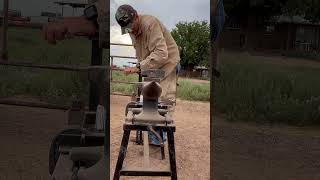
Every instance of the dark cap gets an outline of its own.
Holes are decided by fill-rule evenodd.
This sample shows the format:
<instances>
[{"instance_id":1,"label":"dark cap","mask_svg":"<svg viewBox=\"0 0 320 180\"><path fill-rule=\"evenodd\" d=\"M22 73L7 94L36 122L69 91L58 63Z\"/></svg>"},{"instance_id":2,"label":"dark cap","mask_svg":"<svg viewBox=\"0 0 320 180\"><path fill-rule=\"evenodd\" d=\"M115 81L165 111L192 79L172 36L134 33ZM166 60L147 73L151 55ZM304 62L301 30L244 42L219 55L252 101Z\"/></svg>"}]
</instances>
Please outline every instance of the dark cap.
<instances>
[{"instance_id":1,"label":"dark cap","mask_svg":"<svg viewBox=\"0 0 320 180\"><path fill-rule=\"evenodd\" d=\"M126 5L121 5L117 10L116 14L115 15L116 20L121 27L122 34L125 34L127 28L132 28L133 21L135 16L137 13L137 12L132 6L128 5L124 4Z\"/></svg>"}]
</instances>

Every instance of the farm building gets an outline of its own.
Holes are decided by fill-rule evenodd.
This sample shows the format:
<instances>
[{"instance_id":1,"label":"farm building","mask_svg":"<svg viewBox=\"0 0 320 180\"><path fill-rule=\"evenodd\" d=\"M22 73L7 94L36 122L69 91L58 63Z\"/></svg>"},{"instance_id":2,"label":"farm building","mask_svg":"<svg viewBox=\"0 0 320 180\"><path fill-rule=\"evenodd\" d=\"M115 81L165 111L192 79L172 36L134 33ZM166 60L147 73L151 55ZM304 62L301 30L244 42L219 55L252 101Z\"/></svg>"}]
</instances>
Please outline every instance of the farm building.
<instances>
[{"instance_id":1,"label":"farm building","mask_svg":"<svg viewBox=\"0 0 320 180\"><path fill-rule=\"evenodd\" d=\"M255 23L240 22L231 17L228 18L225 28L220 41L221 47L228 49L236 49L259 50L292 51L290 50L309 51L320 51L320 23L313 23L299 16L287 17L289 16L280 16L274 18L267 23L262 25L262 21L258 21L256 17L253 17Z\"/></svg>"},{"instance_id":2,"label":"farm building","mask_svg":"<svg viewBox=\"0 0 320 180\"><path fill-rule=\"evenodd\" d=\"M209 69L203 66L196 66L195 68L194 66L194 71L198 78L199 77L208 77L209 75Z\"/></svg>"}]
</instances>

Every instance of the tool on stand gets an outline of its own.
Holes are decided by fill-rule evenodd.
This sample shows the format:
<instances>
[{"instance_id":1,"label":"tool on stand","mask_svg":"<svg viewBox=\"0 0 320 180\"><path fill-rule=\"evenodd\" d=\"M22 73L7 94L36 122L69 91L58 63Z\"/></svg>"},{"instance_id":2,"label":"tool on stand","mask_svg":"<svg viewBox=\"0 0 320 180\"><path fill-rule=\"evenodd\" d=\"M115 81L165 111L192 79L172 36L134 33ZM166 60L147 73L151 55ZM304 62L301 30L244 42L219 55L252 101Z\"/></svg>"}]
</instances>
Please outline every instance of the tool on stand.
<instances>
[{"instance_id":1,"label":"tool on stand","mask_svg":"<svg viewBox=\"0 0 320 180\"><path fill-rule=\"evenodd\" d=\"M176 180L177 178L175 150L174 139L175 125L172 119L169 115L169 111L168 110L170 105L158 101L162 91L160 84L159 85L160 79L164 77L164 71L160 70L149 70L145 71L141 71L141 75L144 79L144 83L140 87L142 98L142 103L139 95L135 101L129 103L126 108L126 117L123 126L124 133L123 134L120 150L113 179L116 180L120 179L120 176L170 176L172 180ZM127 150L131 130L138 131L145 133L143 138L145 167L140 169L127 169L123 167L123 164ZM168 147L170 164L169 168L162 170L150 169L148 145L148 132L153 133L160 141L161 154L161 159L164 159L164 153L163 132L166 132L168 137ZM161 130L159 135L156 130Z\"/></svg>"}]
</instances>

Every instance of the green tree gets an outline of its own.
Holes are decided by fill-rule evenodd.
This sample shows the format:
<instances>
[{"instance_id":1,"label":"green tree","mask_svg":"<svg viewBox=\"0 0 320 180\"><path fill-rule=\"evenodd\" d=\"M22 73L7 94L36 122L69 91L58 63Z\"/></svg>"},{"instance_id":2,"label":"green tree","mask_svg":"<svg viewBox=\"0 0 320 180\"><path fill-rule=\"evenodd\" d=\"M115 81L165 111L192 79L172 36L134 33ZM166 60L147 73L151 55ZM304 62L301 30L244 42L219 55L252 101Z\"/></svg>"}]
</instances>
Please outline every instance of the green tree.
<instances>
[{"instance_id":1,"label":"green tree","mask_svg":"<svg viewBox=\"0 0 320 180\"><path fill-rule=\"evenodd\" d=\"M206 21L194 21L192 22L179 22L172 31L171 33L177 44L181 49L181 67L189 69L193 69L194 66L203 65L208 67L209 63L209 36L210 32L209 25Z\"/></svg>"}]
</instances>

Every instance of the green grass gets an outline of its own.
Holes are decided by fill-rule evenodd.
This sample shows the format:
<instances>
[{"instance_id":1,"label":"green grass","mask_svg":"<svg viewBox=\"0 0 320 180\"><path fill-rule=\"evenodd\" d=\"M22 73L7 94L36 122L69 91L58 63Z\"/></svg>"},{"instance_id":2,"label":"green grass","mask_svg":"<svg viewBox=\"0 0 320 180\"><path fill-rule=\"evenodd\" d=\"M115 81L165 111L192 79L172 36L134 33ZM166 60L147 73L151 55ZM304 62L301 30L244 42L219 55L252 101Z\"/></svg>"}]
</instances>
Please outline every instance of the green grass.
<instances>
[{"instance_id":1,"label":"green grass","mask_svg":"<svg viewBox=\"0 0 320 180\"><path fill-rule=\"evenodd\" d=\"M308 59L316 61L320 61L320 53L318 52L302 52L293 51L285 53L285 56L290 57L299 58Z\"/></svg>"},{"instance_id":2,"label":"green grass","mask_svg":"<svg viewBox=\"0 0 320 180\"><path fill-rule=\"evenodd\" d=\"M197 84L192 82L188 80L179 80L179 85L177 88L177 97L185 100L196 101L210 101L210 84L200 84L202 83Z\"/></svg>"},{"instance_id":3,"label":"green grass","mask_svg":"<svg viewBox=\"0 0 320 180\"><path fill-rule=\"evenodd\" d=\"M22 95L35 96L53 103L68 103L73 100L81 98L87 101L88 88L87 75L82 73L81 73L47 70L43 70L27 68L8 67L0 66L0 97L9 97L17 95ZM90 64L91 50L91 43L87 39L81 38L60 42L56 45L50 45L41 38L41 30L18 28L9 28L8 39L9 60L20 62L27 62L45 64L62 64L85 65ZM104 53L104 59L108 56Z\"/></svg>"},{"instance_id":4,"label":"green grass","mask_svg":"<svg viewBox=\"0 0 320 180\"><path fill-rule=\"evenodd\" d=\"M55 71L41 70L25 68L8 67L0 66L0 97L9 97L17 95L24 95L37 97L53 103L64 104L76 99L82 99L88 102L88 86L87 75L73 72ZM10 28L8 46L10 60L46 64L71 64L86 65L90 64L91 48L91 43L86 39L76 39L60 42L56 45L50 45L41 38L41 31L21 28ZM203 90L196 85L193 89L193 84L183 83L182 87L187 88L181 92L183 99L194 100L205 100L204 95L200 94L198 98L196 95L190 96L194 90L199 91L206 91L207 96L209 93L209 89ZM122 84L112 84L111 87L112 92L118 92L130 95L135 91L134 85ZM136 75L125 76L119 72L113 72L113 80L122 81L128 81L133 82L138 80ZM106 53L104 55L104 59L108 57Z\"/></svg>"},{"instance_id":5,"label":"green grass","mask_svg":"<svg viewBox=\"0 0 320 180\"><path fill-rule=\"evenodd\" d=\"M194 83L188 80L179 80L179 84L177 93L177 97L184 100L197 101L210 101L210 85L208 84L200 84ZM127 94L131 94L135 92L135 87L134 85L122 84L112 84L111 89L115 92L119 92ZM132 75L126 76L122 74L124 73L118 72L114 72L113 75L113 80L120 81L126 81L135 82L139 81L137 75Z\"/></svg>"},{"instance_id":6,"label":"green grass","mask_svg":"<svg viewBox=\"0 0 320 180\"><path fill-rule=\"evenodd\" d=\"M235 54L229 53L224 53L221 57L221 68L222 76L217 82L214 110L221 113L226 114L229 120L239 120L263 122L271 122L284 123L294 125L320 125L320 68L279 65L272 63L261 63L257 57L239 53ZM64 104L79 98L87 100L88 90L88 83L86 74L56 71L33 70L25 68L17 68L0 66L0 97L8 97L18 95L36 96L51 102ZM15 28L10 28L9 33L9 55L10 59L27 61L36 63L69 64L90 64L90 41L83 39L77 39L66 41L55 46L49 45L41 39L40 31ZM180 80L177 94L178 98L186 100L209 101L210 94L210 90L209 84L197 84L187 80ZM114 92L119 92L127 94L132 94L135 90L133 85L123 84L112 84L111 89ZM124 81L137 81L137 75L124 76L121 72L113 72L113 80Z\"/></svg>"},{"instance_id":7,"label":"green grass","mask_svg":"<svg viewBox=\"0 0 320 180\"><path fill-rule=\"evenodd\" d=\"M290 124L295 125L301 125L320 124L320 77L320 68L300 67L278 66L274 64L261 63L252 57L240 54L236 55L232 55L224 54L222 57L223 61L221 70L223 75L217 82L215 101L215 110L228 115L230 120L251 120L263 122L273 122Z\"/></svg>"}]
</instances>

